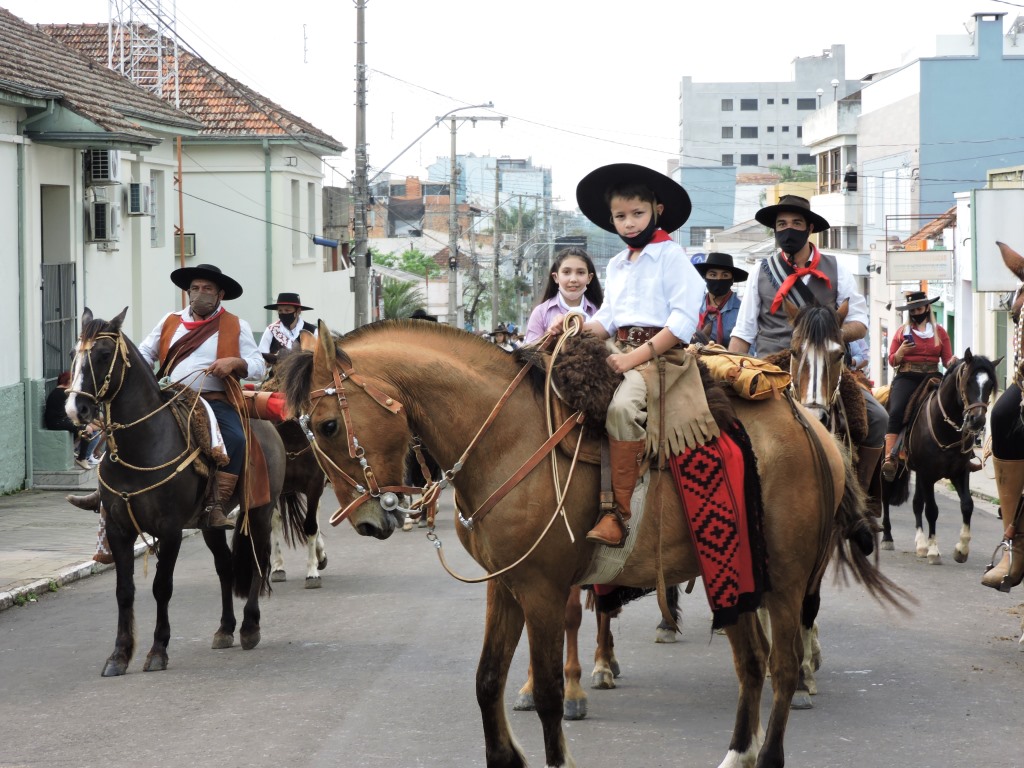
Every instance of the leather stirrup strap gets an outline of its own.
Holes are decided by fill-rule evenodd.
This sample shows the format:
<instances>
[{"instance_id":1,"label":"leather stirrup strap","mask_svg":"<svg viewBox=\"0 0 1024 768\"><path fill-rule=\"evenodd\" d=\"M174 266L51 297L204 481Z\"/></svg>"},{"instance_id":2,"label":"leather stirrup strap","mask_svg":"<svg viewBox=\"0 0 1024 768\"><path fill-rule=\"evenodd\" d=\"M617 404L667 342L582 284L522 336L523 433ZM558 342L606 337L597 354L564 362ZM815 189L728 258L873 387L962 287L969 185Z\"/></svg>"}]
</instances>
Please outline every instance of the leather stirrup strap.
<instances>
[{"instance_id":1,"label":"leather stirrup strap","mask_svg":"<svg viewBox=\"0 0 1024 768\"><path fill-rule=\"evenodd\" d=\"M612 479L609 438L606 437L601 443L601 484L599 502L600 516L612 512L616 509L612 487Z\"/></svg>"}]
</instances>

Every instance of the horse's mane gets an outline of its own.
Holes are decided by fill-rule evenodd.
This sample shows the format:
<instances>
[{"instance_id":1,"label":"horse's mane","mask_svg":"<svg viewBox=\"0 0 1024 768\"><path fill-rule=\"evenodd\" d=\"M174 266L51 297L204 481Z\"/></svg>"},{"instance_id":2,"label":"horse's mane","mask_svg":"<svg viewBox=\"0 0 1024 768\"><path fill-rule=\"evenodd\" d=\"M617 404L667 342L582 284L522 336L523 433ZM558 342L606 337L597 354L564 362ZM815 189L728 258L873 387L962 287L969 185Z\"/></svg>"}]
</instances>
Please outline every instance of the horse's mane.
<instances>
[{"instance_id":1,"label":"horse's mane","mask_svg":"<svg viewBox=\"0 0 1024 768\"><path fill-rule=\"evenodd\" d=\"M801 308L797 314L793 324L795 329L800 328L803 337L808 343L818 345L841 336L841 327L838 313L834 309L820 304L814 303Z\"/></svg>"}]
</instances>

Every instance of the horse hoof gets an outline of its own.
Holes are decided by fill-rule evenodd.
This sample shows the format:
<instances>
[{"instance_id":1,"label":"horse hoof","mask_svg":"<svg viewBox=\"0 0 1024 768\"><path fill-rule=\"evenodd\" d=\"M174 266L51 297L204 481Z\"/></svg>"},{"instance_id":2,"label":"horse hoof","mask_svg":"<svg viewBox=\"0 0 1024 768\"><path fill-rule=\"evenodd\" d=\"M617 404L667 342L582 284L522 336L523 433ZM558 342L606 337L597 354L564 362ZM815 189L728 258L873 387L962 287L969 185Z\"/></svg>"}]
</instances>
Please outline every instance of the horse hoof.
<instances>
[{"instance_id":1,"label":"horse hoof","mask_svg":"<svg viewBox=\"0 0 1024 768\"><path fill-rule=\"evenodd\" d=\"M968 559L968 555L969 553L958 550L954 550L954 561L960 564L966 563Z\"/></svg>"},{"instance_id":2,"label":"horse hoof","mask_svg":"<svg viewBox=\"0 0 1024 768\"><path fill-rule=\"evenodd\" d=\"M672 643L676 643L678 640L678 635L676 631L671 629L665 629L658 627L656 631L655 643L663 644Z\"/></svg>"},{"instance_id":3,"label":"horse hoof","mask_svg":"<svg viewBox=\"0 0 1024 768\"><path fill-rule=\"evenodd\" d=\"M596 672L592 674L591 685L592 688L602 690L610 690L616 688L613 675L606 671L602 672Z\"/></svg>"},{"instance_id":4,"label":"horse hoof","mask_svg":"<svg viewBox=\"0 0 1024 768\"><path fill-rule=\"evenodd\" d=\"M932 554L927 554L927 561L929 565L941 565L941 555L937 553Z\"/></svg>"},{"instance_id":5,"label":"horse hoof","mask_svg":"<svg viewBox=\"0 0 1024 768\"><path fill-rule=\"evenodd\" d=\"M794 693L791 703L791 709L796 710L803 710L812 709L813 705L811 701L809 692L805 690L799 690Z\"/></svg>"},{"instance_id":6,"label":"horse hoof","mask_svg":"<svg viewBox=\"0 0 1024 768\"><path fill-rule=\"evenodd\" d=\"M217 631L214 636L213 642L211 646L212 649L225 649L233 647L233 634L220 631Z\"/></svg>"},{"instance_id":7,"label":"horse hoof","mask_svg":"<svg viewBox=\"0 0 1024 768\"><path fill-rule=\"evenodd\" d=\"M151 652L147 657L143 667L143 672L154 671L166 671L168 660L166 654L155 654Z\"/></svg>"},{"instance_id":8,"label":"horse hoof","mask_svg":"<svg viewBox=\"0 0 1024 768\"><path fill-rule=\"evenodd\" d=\"M887 551L894 551L895 549L894 542L890 540L888 541L882 541L880 545L880 549Z\"/></svg>"},{"instance_id":9,"label":"horse hoof","mask_svg":"<svg viewBox=\"0 0 1024 768\"><path fill-rule=\"evenodd\" d=\"M258 629L249 633L240 633L240 643L243 650L250 650L256 647L259 643L261 639L260 631Z\"/></svg>"},{"instance_id":10,"label":"horse hoof","mask_svg":"<svg viewBox=\"0 0 1024 768\"><path fill-rule=\"evenodd\" d=\"M926 558L928 553L926 548L918 548L915 552L916 557L920 559Z\"/></svg>"},{"instance_id":11,"label":"horse hoof","mask_svg":"<svg viewBox=\"0 0 1024 768\"><path fill-rule=\"evenodd\" d=\"M319 576L308 576L305 580L304 589L317 589L321 588L321 580Z\"/></svg>"},{"instance_id":12,"label":"horse hoof","mask_svg":"<svg viewBox=\"0 0 1024 768\"><path fill-rule=\"evenodd\" d=\"M616 659L612 659L610 663L611 671L614 678L618 678L621 674L621 670L619 664Z\"/></svg>"},{"instance_id":13,"label":"horse hoof","mask_svg":"<svg viewBox=\"0 0 1024 768\"><path fill-rule=\"evenodd\" d=\"M403 523L402 530L406 532L412 530L414 524L412 518L406 517Z\"/></svg>"},{"instance_id":14,"label":"horse hoof","mask_svg":"<svg viewBox=\"0 0 1024 768\"><path fill-rule=\"evenodd\" d=\"M815 696L818 692L816 684L817 683L812 680L805 679L805 684L807 692L810 696Z\"/></svg>"},{"instance_id":15,"label":"horse hoof","mask_svg":"<svg viewBox=\"0 0 1024 768\"><path fill-rule=\"evenodd\" d=\"M588 713L587 708L587 699L581 699L564 702L564 712L563 719L572 721L585 719Z\"/></svg>"},{"instance_id":16,"label":"horse hoof","mask_svg":"<svg viewBox=\"0 0 1024 768\"><path fill-rule=\"evenodd\" d=\"M102 677L112 677L125 675L127 671L127 662L117 661L113 659L108 659L101 674Z\"/></svg>"},{"instance_id":17,"label":"horse hoof","mask_svg":"<svg viewBox=\"0 0 1024 768\"><path fill-rule=\"evenodd\" d=\"M328 559L326 555L319 559L317 565L317 569L322 571L326 568L328 563Z\"/></svg>"},{"instance_id":18,"label":"horse hoof","mask_svg":"<svg viewBox=\"0 0 1024 768\"><path fill-rule=\"evenodd\" d=\"M513 705L513 710L518 711L535 711L535 702L532 694L528 693L520 693Z\"/></svg>"},{"instance_id":19,"label":"horse hoof","mask_svg":"<svg viewBox=\"0 0 1024 768\"><path fill-rule=\"evenodd\" d=\"M272 571L271 576L271 582L286 582L286 571L283 569Z\"/></svg>"}]
</instances>

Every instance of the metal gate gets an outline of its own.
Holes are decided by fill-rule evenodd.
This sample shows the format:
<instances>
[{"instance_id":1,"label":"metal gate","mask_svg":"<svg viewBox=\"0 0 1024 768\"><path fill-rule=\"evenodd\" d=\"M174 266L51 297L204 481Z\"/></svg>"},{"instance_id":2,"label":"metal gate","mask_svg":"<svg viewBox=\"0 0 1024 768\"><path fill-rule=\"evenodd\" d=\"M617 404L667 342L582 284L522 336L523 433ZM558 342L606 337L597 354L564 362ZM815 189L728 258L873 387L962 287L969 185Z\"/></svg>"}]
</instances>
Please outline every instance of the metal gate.
<instances>
[{"instance_id":1,"label":"metal gate","mask_svg":"<svg viewBox=\"0 0 1024 768\"><path fill-rule=\"evenodd\" d=\"M77 308L75 286L75 263L61 263L57 264L42 264L43 375L49 392L51 381L56 379L60 373L70 368L71 356L76 339Z\"/></svg>"}]
</instances>

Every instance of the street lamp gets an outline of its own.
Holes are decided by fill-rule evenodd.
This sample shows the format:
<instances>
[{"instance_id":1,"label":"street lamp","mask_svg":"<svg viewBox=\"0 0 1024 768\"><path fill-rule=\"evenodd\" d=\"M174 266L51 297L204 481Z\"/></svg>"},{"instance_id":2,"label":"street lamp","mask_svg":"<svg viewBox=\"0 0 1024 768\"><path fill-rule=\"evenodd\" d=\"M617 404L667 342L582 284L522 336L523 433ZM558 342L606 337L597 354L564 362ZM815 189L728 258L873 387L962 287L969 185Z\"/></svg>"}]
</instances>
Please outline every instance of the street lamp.
<instances>
[{"instance_id":1,"label":"street lamp","mask_svg":"<svg viewBox=\"0 0 1024 768\"><path fill-rule=\"evenodd\" d=\"M816 88L817 101L817 105L820 110L822 96L824 92L822 88Z\"/></svg>"},{"instance_id":2,"label":"street lamp","mask_svg":"<svg viewBox=\"0 0 1024 768\"><path fill-rule=\"evenodd\" d=\"M831 87L832 85L834 98L833 99L834 103L837 99L837 90L840 83L839 79L833 78L830 82Z\"/></svg>"}]
</instances>

